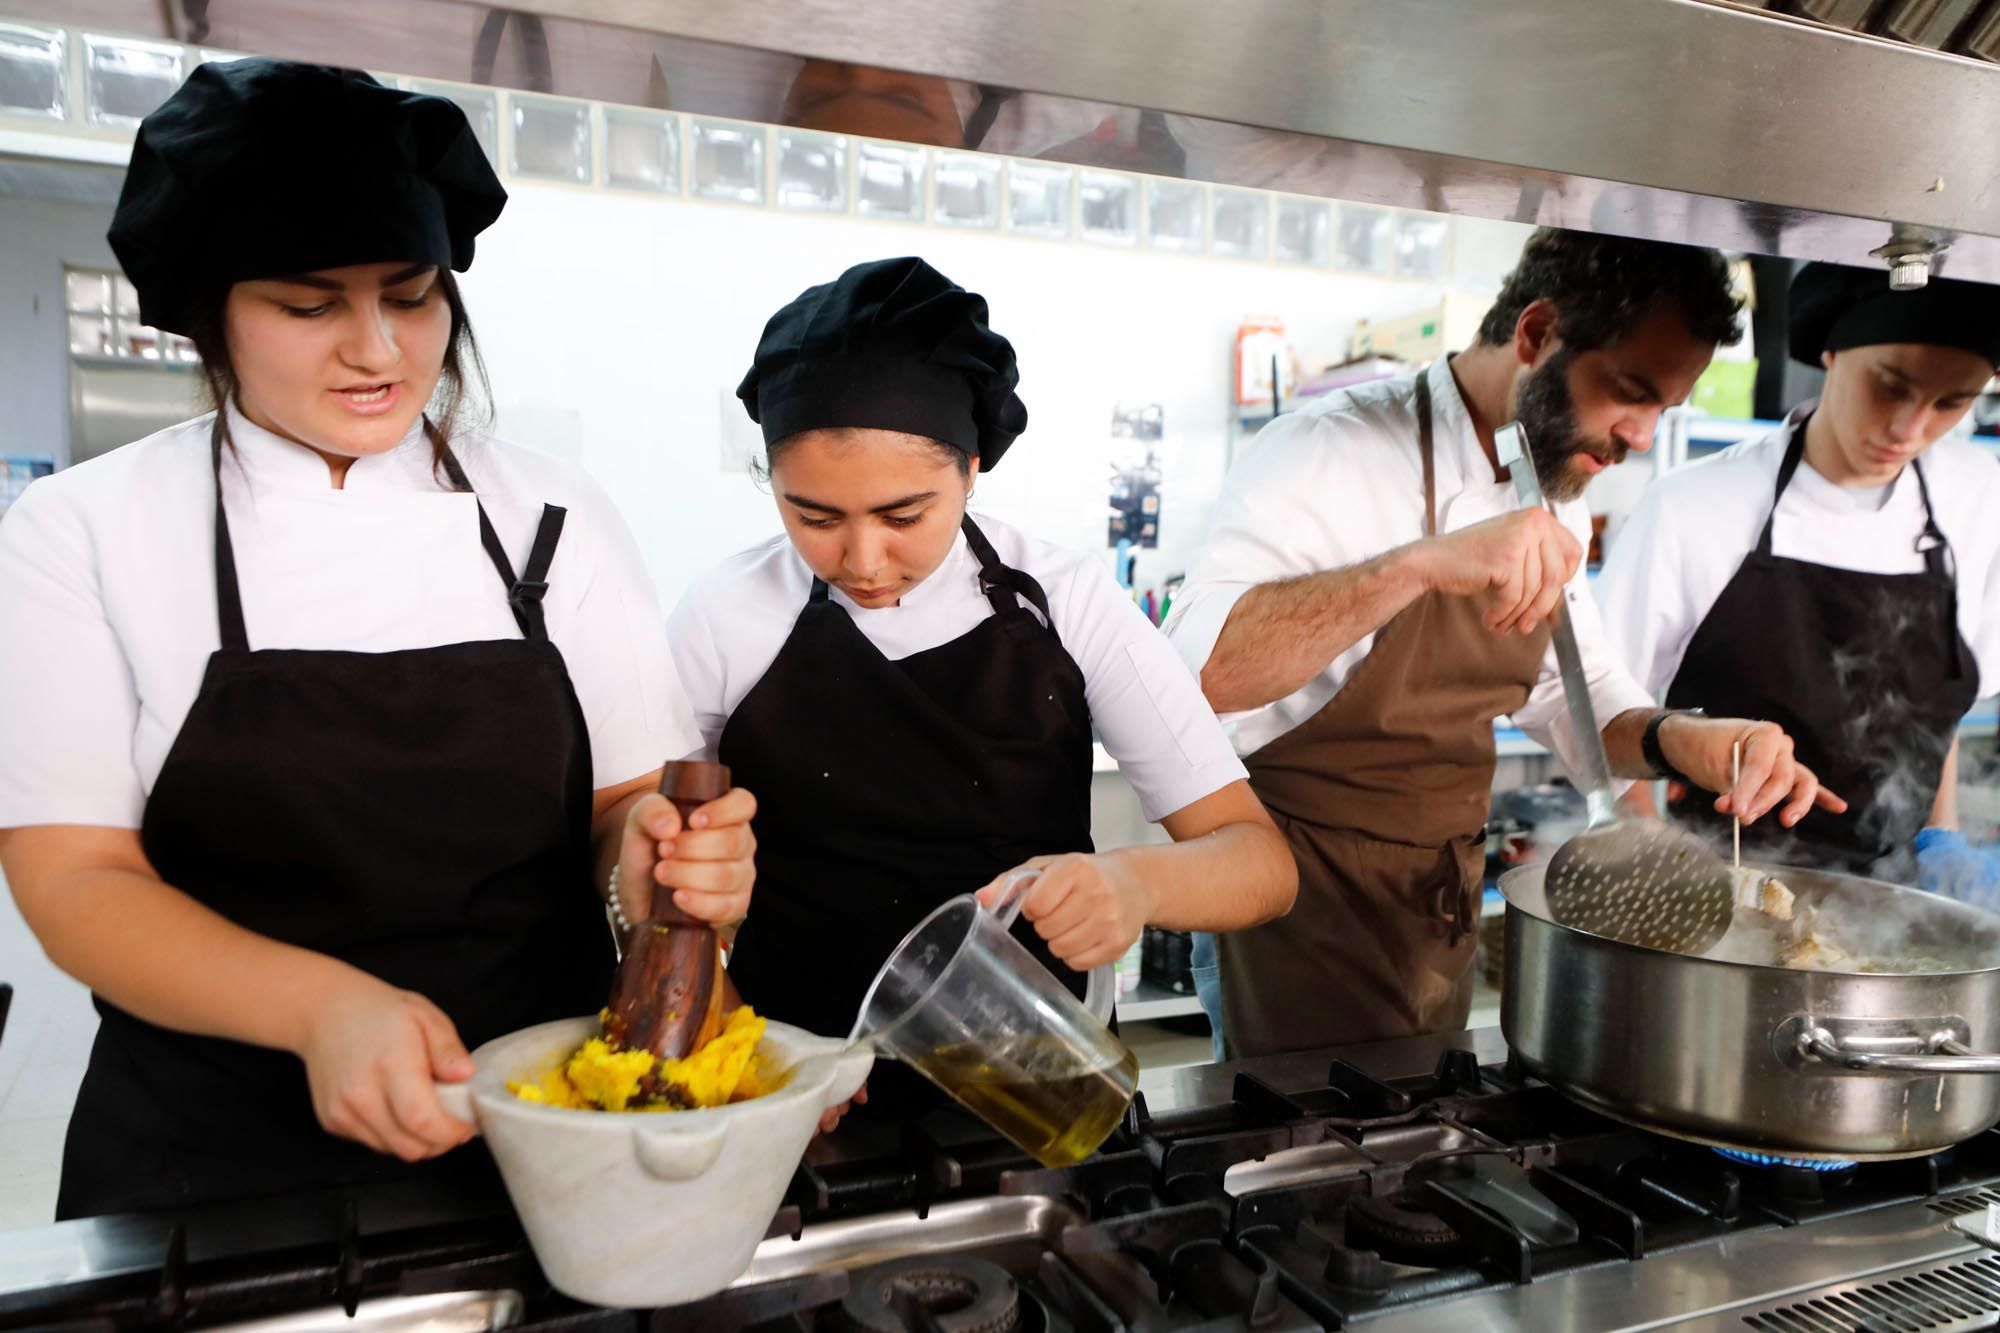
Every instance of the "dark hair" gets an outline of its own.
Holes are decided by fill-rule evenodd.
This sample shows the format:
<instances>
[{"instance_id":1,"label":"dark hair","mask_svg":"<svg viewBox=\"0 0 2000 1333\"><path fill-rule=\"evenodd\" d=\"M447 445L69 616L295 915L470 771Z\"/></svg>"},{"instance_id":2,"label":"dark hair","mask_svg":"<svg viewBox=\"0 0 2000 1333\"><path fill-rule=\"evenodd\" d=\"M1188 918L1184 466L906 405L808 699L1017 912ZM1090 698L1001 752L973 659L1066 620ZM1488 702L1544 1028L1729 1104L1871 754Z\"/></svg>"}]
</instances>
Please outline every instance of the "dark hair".
<instances>
[{"instance_id":1,"label":"dark hair","mask_svg":"<svg viewBox=\"0 0 2000 1333\"><path fill-rule=\"evenodd\" d=\"M912 435L911 439L920 439L936 456L939 462L949 461L954 463L962 480L970 480L970 456L962 450L943 441ZM752 461L752 474L761 482L768 482L773 468L782 452L790 447L807 432L799 432L766 444L764 461ZM860 428L844 427L826 427L815 429L838 433Z\"/></svg>"},{"instance_id":2,"label":"dark hair","mask_svg":"<svg viewBox=\"0 0 2000 1333\"><path fill-rule=\"evenodd\" d=\"M1733 342L1740 334L1740 300L1734 292L1726 261L1712 249L1541 227L1534 232L1479 329L1479 342L1497 346L1511 341L1522 311L1535 300L1546 299L1556 305L1557 333L1565 346L1584 353L1616 343L1659 309L1672 309L1684 317L1695 340L1712 343Z\"/></svg>"},{"instance_id":3,"label":"dark hair","mask_svg":"<svg viewBox=\"0 0 2000 1333\"><path fill-rule=\"evenodd\" d=\"M434 471L441 463L444 450L469 415L483 420L491 390L465 305L451 270L440 265L436 271L436 286L451 312L451 323L439 381L423 420L423 428L432 445ZM209 405L219 413L219 427L225 443L231 446L224 406L235 400L240 384L227 343L224 315L229 288L222 287L203 300L190 317L189 336L198 355ZM471 386L476 383L478 393L475 399Z\"/></svg>"}]
</instances>

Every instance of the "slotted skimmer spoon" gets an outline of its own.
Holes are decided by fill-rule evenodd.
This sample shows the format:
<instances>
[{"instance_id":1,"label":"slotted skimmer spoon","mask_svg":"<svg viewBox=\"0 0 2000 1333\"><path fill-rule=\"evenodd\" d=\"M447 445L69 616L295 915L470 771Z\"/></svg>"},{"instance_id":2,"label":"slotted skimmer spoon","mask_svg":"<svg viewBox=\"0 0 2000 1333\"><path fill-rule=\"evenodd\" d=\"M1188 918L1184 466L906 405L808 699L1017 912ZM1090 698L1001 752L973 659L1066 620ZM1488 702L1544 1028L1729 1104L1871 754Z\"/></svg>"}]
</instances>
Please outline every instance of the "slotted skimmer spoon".
<instances>
[{"instance_id":1,"label":"slotted skimmer spoon","mask_svg":"<svg viewBox=\"0 0 2000 1333\"><path fill-rule=\"evenodd\" d=\"M1587 686L1565 592L1553 611L1552 634L1566 704L1576 736L1587 812L1586 828L1557 849L1544 874L1544 889L1551 917L1559 924L1627 943L1684 954L1702 954L1719 942L1733 922L1734 886L1728 866L1698 838L1658 820L1618 817L1601 734ZM1496 432L1497 460L1509 468L1517 495L1524 506L1547 506L1521 426L1514 423Z\"/></svg>"}]
</instances>

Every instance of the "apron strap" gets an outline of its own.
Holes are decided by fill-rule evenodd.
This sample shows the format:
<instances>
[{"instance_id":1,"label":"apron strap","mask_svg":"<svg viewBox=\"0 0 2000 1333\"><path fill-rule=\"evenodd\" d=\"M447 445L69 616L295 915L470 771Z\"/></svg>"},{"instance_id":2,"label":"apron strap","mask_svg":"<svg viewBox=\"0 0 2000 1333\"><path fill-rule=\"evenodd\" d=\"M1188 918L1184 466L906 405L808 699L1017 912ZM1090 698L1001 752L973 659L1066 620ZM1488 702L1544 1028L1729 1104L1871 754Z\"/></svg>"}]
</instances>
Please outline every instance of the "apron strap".
<instances>
[{"instance_id":1,"label":"apron strap","mask_svg":"<svg viewBox=\"0 0 2000 1333\"><path fill-rule=\"evenodd\" d=\"M545 577L566 519L566 509L545 503L526 567L521 577L516 578L498 535L482 505L478 509L482 545L507 588L508 605L527 640L544 643L548 638L542 602L549 586Z\"/></svg>"},{"instance_id":2,"label":"apron strap","mask_svg":"<svg viewBox=\"0 0 2000 1333\"><path fill-rule=\"evenodd\" d=\"M225 430L224 412L217 411L211 433L211 451L215 498L214 551L217 606L221 648L226 651L247 652L248 646L238 578L223 497L220 469Z\"/></svg>"},{"instance_id":3,"label":"apron strap","mask_svg":"<svg viewBox=\"0 0 2000 1333\"><path fill-rule=\"evenodd\" d=\"M1015 596L1026 600L1041 616L1046 625L1053 631L1053 618L1045 592L1039 582L1024 571L1015 569L1002 562L988 539L967 513L962 520L962 530L971 549L979 561L981 587L997 615L1016 609Z\"/></svg>"},{"instance_id":4,"label":"apron strap","mask_svg":"<svg viewBox=\"0 0 2000 1333\"><path fill-rule=\"evenodd\" d=\"M475 494L482 543L507 589L509 606L526 638L539 643L548 640L542 602L548 588L546 576L566 518L566 509L545 503L523 577L517 579L490 518ZM215 565L220 643L225 651L249 651L236 566L223 498L220 469L225 430L223 413L217 412L211 432L211 454L215 496ZM440 462L455 490L470 493L474 490L450 447L440 444Z\"/></svg>"},{"instance_id":5,"label":"apron strap","mask_svg":"<svg viewBox=\"0 0 2000 1333\"><path fill-rule=\"evenodd\" d=\"M1916 550L1924 556L1928 572L1955 580L1955 560L1947 538L1937 523L1934 509L1920 460L1912 459L1911 469L1915 476L1925 514L1925 525L1916 542Z\"/></svg>"},{"instance_id":6,"label":"apron strap","mask_svg":"<svg viewBox=\"0 0 2000 1333\"><path fill-rule=\"evenodd\" d=\"M517 578L496 530L450 446L438 439L439 461L456 491L474 494L480 526L481 542L506 589L509 608L527 640L546 643L548 637L542 603L548 589L546 576L566 520L566 508L545 503L524 572Z\"/></svg>"},{"instance_id":7,"label":"apron strap","mask_svg":"<svg viewBox=\"0 0 2000 1333\"><path fill-rule=\"evenodd\" d=\"M1433 444L1433 418L1430 387L1428 381L1430 372L1427 368L1417 379L1415 397L1425 501L1425 516L1424 535L1431 538L1437 535L1435 504L1434 451Z\"/></svg>"},{"instance_id":8,"label":"apron strap","mask_svg":"<svg viewBox=\"0 0 2000 1333\"><path fill-rule=\"evenodd\" d=\"M1762 556L1770 557L1770 528L1778 519L1778 500L1784 499L1784 489L1792 483L1792 474L1798 471L1798 461L1806 455L1806 424L1812 421L1812 411L1807 413L1792 430L1792 437L1784 448L1784 462L1778 463L1778 482L1770 494L1770 512L1764 515L1764 528L1756 540L1756 552Z\"/></svg>"},{"instance_id":9,"label":"apron strap","mask_svg":"<svg viewBox=\"0 0 2000 1333\"><path fill-rule=\"evenodd\" d=\"M1935 512L1920 460L1913 459L1910 466L1916 478L1925 513L1925 527L1916 540L1917 549L1923 556L1928 576L1939 585L1944 604L1942 615L1951 680L1963 680L1972 669L1964 639L1957 626L1957 607L1955 557L1949 542L1936 520Z\"/></svg>"},{"instance_id":10,"label":"apron strap","mask_svg":"<svg viewBox=\"0 0 2000 1333\"><path fill-rule=\"evenodd\" d=\"M1794 475L1803 457L1807 427L1813 415L1809 412L1796 426L1789 441L1775 481L1772 504L1762 528L1756 548L1756 554L1767 558L1771 556L1773 531L1776 507Z\"/></svg>"},{"instance_id":11,"label":"apron strap","mask_svg":"<svg viewBox=\"0 0 2000 1333\"><path fill-rule=\"evenodd\" d=\"M1053 633L1053 619L1045 592L1037 580L1025 572L1006 565L968 514L962 520L962 530L969 546L980 563L981 589L997 615L1017 609L1016 595L1026 600L1039 614ZM825 603L829 596L829 586L815 575L807 604Z\"/></svg>"}]
</instances>

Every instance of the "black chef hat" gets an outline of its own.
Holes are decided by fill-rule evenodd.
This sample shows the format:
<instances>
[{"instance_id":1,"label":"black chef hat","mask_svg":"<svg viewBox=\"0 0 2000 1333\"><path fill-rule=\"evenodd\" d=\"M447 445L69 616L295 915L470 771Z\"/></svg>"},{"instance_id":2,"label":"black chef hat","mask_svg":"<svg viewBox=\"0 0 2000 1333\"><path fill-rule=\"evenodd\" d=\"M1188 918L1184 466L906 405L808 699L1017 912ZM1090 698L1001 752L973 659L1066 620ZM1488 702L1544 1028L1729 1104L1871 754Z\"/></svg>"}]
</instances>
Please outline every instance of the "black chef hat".
<instances>
[{"instance_id":1,"label":"black chef hat","mask_svg":"<svg viewBox=\"0 0 2000 1333\"><path fill-rule=\"evenodd\" d=\"M2000 286L1934 277L1924 287L1902 293L1890 289L1886 268L1857 268L1817 263L1805 265L1789 288L1790 350L1794 359L1818 368L1822 351L1883 344L1914 343L1962 348L1984 357L1988 363L2000 367Z\"/></svg>"},{"instance_id":2,"label":"black chef hat","mask_svg":"<svg viewBox=\"0 0 2000 1333\"><path fill-rule=\"evenodd\" d=\"M498 216L507 197L459 107L445 99L386 88L362 72L252 57L202 65L140 125L108 240L137 291L144 323L186 334L196 300L232 283L363 263L405 261L468 269L476 235Z\"/></svg>"},{"instance_id":3,"label":"black chef hat","mask_svg":"<svg viewBox=\"0 0 2000 1333\"><path fill-rule=\"evenodd\" d=\"M958 287L920 258L905 257L858 264L830 283L809 288L769 320L737 393L752 420L761 424L767 445L808 429L864 426L923 435L980 458L982 471L990 471L1027 425L1027 411L1014 391L1020 379L1012 345L988 326L988 307L983 297Z\"/></svg>"}]
</instances>

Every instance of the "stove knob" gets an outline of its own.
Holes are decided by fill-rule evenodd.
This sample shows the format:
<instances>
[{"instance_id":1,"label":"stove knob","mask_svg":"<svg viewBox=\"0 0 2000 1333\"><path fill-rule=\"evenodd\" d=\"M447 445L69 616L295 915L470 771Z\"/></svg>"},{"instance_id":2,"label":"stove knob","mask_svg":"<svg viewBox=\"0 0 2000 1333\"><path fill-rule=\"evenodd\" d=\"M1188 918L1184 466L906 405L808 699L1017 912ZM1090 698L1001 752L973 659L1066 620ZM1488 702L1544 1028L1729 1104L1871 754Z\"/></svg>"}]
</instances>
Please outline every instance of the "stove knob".
<instances>
[{"instance_id":1,"label":"stove knob","mask_svg":"<svg viewBox=\"0 0 2000 1333\"><path fill-rule=\"evenodd\" d=\"M1442 1052L1435 1069L1434 1078L1449 1092L1478 1088L1480 1081L1480 1069L1477 1055L1469 1050L1451 1048Z\"/></svg>"}]
</instances>

